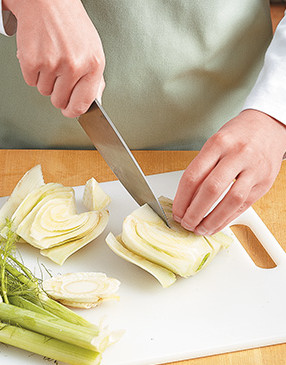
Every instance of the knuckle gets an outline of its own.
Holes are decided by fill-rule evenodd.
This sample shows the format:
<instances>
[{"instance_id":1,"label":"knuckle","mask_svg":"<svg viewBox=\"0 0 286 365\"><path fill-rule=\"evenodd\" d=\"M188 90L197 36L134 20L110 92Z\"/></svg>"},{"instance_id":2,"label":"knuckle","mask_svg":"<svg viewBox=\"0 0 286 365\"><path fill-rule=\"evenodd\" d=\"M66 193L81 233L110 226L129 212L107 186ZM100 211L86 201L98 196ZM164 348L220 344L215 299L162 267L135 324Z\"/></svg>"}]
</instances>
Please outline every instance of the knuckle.
<instances>
[{"instance_id":1,"label":"knuckle","mask_svg":"<svg viewBox=\"0 0 286 365\"><path fill-rule=\"evenodd\" d=\"M251 206L250 205L249 203L245 201L245 202L242 203L237 211L239 213L241 213L249 207L247 206Z\"/></svg>"},{"instance_id":2,"label":"knuckle","mask_svg":"<svg viewBox=\"0 0 286 365\"><path fill-rule=\"evenodd\" d=\"M26 57L26 54L22 55L19 57L19 61L21 68L26 70L30 72L32 72L39 69L39 64L40 64L38 59L36 58L30 57Z\"/></svg>"},{"instance_id":3,"label":"knuckle","mask_svg":"<svg viewBox=\"0 0 286 365\"><path fill-rule=\"evenodd\" d=\"M80 77L84 74L93 73L99 74L103 74L103 73L105 66L105 59L104 55L94 55L86 57L80 56L69 55L65 55L61 60L61 64L64 65L65 69L66 70L73 75Z\"/></svg>"},{"instance_id":4,"label":"knuckle","mask_svg":"<svg viewBox=\"0 0 286 365\"><path fill-rule=\"evenodd\" d=\"M36 86L36 77L31 76L33 75L27 74L23 74L24 79L27 85L34 87Z\"/></svg>"},{"instance_id":5,"label":"knuckle","mask_svg":"<svg viewBox=\"0 0 286 365\"><path fill-rule=\"evenodd\" d=\"M57 97L52 94L51 97L51 102L56 108L60 109L64 109L66 107L67 103L66 99L62 97L62 98Z\"/></svg>"},{"instance_id":6,"label":"knuckle","mask_svg":"<svg viewBox=\"0 0 286 365\"><path fill-rule=\"evenodd\" d=\"M199 178L198 175L192 172L186 172L184 176L185 183L189 186L193 185L197 183Z\"/></svg>"},{"instance_id":7,"label":"knuckle","mask_svg":"<svg viewBox=\"0 0 286 365\"><path fill-rule=\"evenodd\" d=\"M47 96L51 95L51 91L50 89L46 89L44 88L38 87L38 91L39 91L41 95L46 96Z\"/></svg>"},{"instance_id":8,"label":"knuckle","mask_svg":"<svg viewBox=\"0 0 286 365\"><path fill-rule=\"evenodd\" d=\"M217 195L221 193L222 191L222 183L217 179L213 179L206 183L205 190L208 194L213 195Z\"/></svg>"},{"instance_id":9,"label":"knuckle","mask_svg":"<svg viewBox=\"0 0 286 365\"><path fill-rule=\"evenodd\" d=\"M227 148L233 144L233 140L232 136L231 136L227 133L220 131L222 132L217 132L216 134L211 137L213 143L219 147Z\"/></svg>"},{"instance_id":10,"label":"knuckle","mask_svg":"<svg viewBox=\"0 0 286 365\"><path fill-rule=\"evenodd\" d=\"M73 114L73 117L77 117L86 112L88 109L90 105L90 103L82 102L77 105L72 107L71 107L69 111L72 116Z\"/></svg>"},{"instance_id":11,"label":"knuckle","mask_svg":"<svg viewBox=\"0 0 286 365\"><path fill-rule=\"evenodd\" d=\"M264 178L257 186L259 189L265 192L269 190L273 184L274 180L272 177L268 176Z\"/></svg>"},{"instance_id":12,"label":"knuckle","mask_svg":"<svg viewBox=\"0 0 286 365\"><path fill-rule=\"evenodd\" d=\"M257 152L254 146L253 146L249 144L244 144L241 148L241 153L242 151L243 155L248 156L248 157L254 155L257 157ZM256 161L257 163L257 158L255 159Z\"/></svg>"},{"instance_id":13,"label":"knuckle","mask_svg":"<svg viewBox=\"0 0 286 365\"><path fill-rule=\"evenodd\" d=\"M232 192L231 196L232 202L236 205L240 205L244 202L245 198L244 194L240 191L236 191Z\"/></svg>"},{"instance_id":14,"label":"knuckle","mask_svg":"<svg viewBox=\"0 0 286 365\"><path fill-rule=\"evenodd\" d=\"M57 58L50 55L51 56L46 56L38 61L38 66L40 70L46 72L50 73L56 71L58 67L59 63L59 62Z\"/></svg>"},{"instance_id":15,"label":"knuckle","mask_svg":"<svg viewBox=\"0 0 286 365\"><path fill-rule=\"evenodd\" d=\"M104 55L100 55L102 54L98 55L94 55L94 56L90 58L88 68L91 73L102 74L104 74L103 73L105 66L105 59Z\"/></svg>"},{"instance_id":16,"label":"knuckle","mask_svg":"<svg viewBox=\"0 0 286 365\"><path fill-rule=\"evenodd\" d=\"M35 72L39 70L40 66L38 62L34 62L31 60L24 62L21 63L22 68L24 68L29 72Z\"/></svg>"},{"instance_id":17,"label":"knuckle","mask_svg":"<svg viewBox=\"0 0 286 365\"><path fill-rule=\"evenodd\" d=\"M64 116L68 118L74 118L75 117L69 110L65 109L61 109L61 111L63 115Z\"/></svg>"},{"instance_id":18,"label":"knuckle","mask_svg":"<svg viewBox=\"0 0 286 365\"><path fill-rule=\"evenodd\" d=\"M72 75L76 75L82 70L82 66L83 62L79 59L74 58L72 57L68 57L63 60L62 63L68 72L72 74Z\"/></svg>"}]
</instances>

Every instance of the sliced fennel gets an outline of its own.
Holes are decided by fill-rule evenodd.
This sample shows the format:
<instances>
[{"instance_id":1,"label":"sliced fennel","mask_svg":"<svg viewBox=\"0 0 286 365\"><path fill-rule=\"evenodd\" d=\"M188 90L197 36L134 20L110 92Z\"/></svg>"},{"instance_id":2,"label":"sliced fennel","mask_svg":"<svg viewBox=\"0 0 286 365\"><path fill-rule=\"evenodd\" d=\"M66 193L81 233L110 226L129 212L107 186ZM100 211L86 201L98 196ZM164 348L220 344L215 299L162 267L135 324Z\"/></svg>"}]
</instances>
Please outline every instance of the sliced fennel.
<instances>
[{"instance_id":1,"label":"sliced fennel","mask_svg":"<svg viewBox=\"0 0 286 365\"><path fill-rule=\"evenodd\" d=\"M39 252L44 256L49 258L57 264L62 265L68 257L90 242L96 238L102 233L106 226L108 222L109 215L108 211L103 210L98 212L99 216L99 220L97 225L89 232L84 236L67 242L57 246L46 249L43 249Z\"/></svg>"},{"instance_id":2,"label":"sliced fennel","mask_svg":"<svg viewBox=\"0 0 286 365\"><path fill-rule=\"evenodd\" d=\"M110 232L106 238L107 245L112 249L114 253L126 260L140 267L145 270L151 274L160 282L163 287L167 287L173 284L176 280L175 274L171 271L146 259L141 256L134 253L126 248L120 236L116 237Z\"/></svg>"},{"instance_id":3,"label":"sliced fennel","mask_svg":"<svg viewBox=\"0 0 286 365\"><path fill-rule=\"evenodd\" d=\"M146 204L136 210L124 219L121 236L116 239L111 233L107 236L106 241L109 247L117 254L127 260L132 262L146 270L158 279L163 287L170 286L176 279L176 274L184 278L194 275L209 264L221 248L227 247L231 243L232 239L221 232L212 236L198 236L191 232L186 230L180 225L172 219L172 201L167 198L163 197L159 199L168 218L171 228L167 227L161 218ZM173 273L173 279L169 274Z\"/></svg>"},{"instance_id":4,"label":"sliced fennel","mask_svg":"<svg viewBox=\"0 0 286 365\"><path fill-rule=\"evenodd\" d=\"M93 178L91 178L86 182L85 187L83 198L83 203L87 210L101 210L107 207L108 204L110 203L111 199L103 190L98 182Z\"/></svg>"},{"instance_id":5,"label":"sliced fennel","mask_svg":"<svg viewBox=\"0 0 286 365\"><path fill-rule=\"evenodd\" d=\"M73 195L73 189L68 187L64 187L63 185L56 183L50 183L42 185L42 186L31 191L25 198L18 207L14 213L11 218L15 227L17 227L30 212L45 198L49 199L55 192L61 193L68 192Z\"/></svg>"},{"instance_id":6,"label":"sliced fennel","mask_svg":"<svg viewBox=\"0 0 286 365\"><path fill-rule=\"evenodd\" d=\"M10 196L3 206L1 207L0 212L0 227L4 224L6 219L10 219L13 214L20 204L24 199L30 192L44 184L44 181L42 173L41 166L37 165L25 173L25 174L17 184Z\"/></svg>"},{"instance_id":7,"label":"sliced fennel","mask_svg":"<svg viewBox=\"0 0 286 365\"><path fill-rule=\"evenodd\" d=\"M71 307L84 308L91 308L96 306L102 301L110 299L119 299L119 296L115 294L118 290L120 283L117 279L107 277L105 273L85 272L78 272L76 273L70 273L53 277L44 281L43 282L43 289L50 297L62 303Z\"/></svg>"},{"instance_id":8,"label":"sliced fennel","mask_svg":"<svg viewBox=\"0 0 286 365\"><path fill-rule=\"evenodd\" d=\"M13 229L19 236L23 240L35 247L41 249L41 253L58 263L62 264L69 256L101 234L108 222L109 212L103 208L111 200L98 184L95 179L90 179L86 184L83 200L85 205L91 209L89 211L78 214L77 212L74 191L71 187L66 187L58 183L44 183L40 165L38 165L26 173L17 185L7 202L0 211L0 221L11 217ZM4 238L7 230L7 229L5 226L0 232ZM58 248L54 252L52 248Z\"/></svg>"}]
</instances>

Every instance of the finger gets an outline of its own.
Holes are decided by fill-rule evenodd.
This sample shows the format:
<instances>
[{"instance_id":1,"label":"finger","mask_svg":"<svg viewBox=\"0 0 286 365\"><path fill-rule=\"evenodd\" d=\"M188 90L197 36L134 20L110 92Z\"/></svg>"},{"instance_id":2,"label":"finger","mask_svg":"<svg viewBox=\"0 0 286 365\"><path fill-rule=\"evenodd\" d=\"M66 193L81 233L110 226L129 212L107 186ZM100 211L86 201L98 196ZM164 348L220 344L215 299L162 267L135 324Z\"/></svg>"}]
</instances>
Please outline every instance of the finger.
<instances>
[{"instance_id":1,"label":"finger","mask_svg":"<svg viewBox=\"0 0 286 365\"><path fill-rule=\"evenodd\" d=\"M200 153L196 157L189 165L185 171L179 183L177 191L174 199L172 211L173 211L173 216L176 221L180 222L184 215L192 200L193 196L200 185L213 169L217 163L219 159L220 155L210 150L206 149L202 149Z\"/></svg>"},{"instance_id":2,"label":"finger","mask_svg":"<svg viewBox=\"0 0 286 365\"><path fill-rule=\"evenodd\" d=\"M192 231L200 224L204 217L237 176L241 171L241 161L235 160L231 155L222 159L201 184L197 192L193 198L180 224L185 228Z\"/></svg>"},{"instance_id":3,"label":"finger","mask_svg":"<svg viewBox=\"0 0 286 365\"><path fill-rule=\"evenodd\" d=\"M25 67L21 65L21 62L20 64L23 77L25 81L29 86L36 87L37 85L38 80L39 76L40 73L38 69L33 69L35 68L25 66Z\"/></svg>"},{"instance_id":4,"label":"finger","mask_svg":"<svg viewBox=\"0 0 286 365\"><path fill-rule=\"evenodd\" d=\"M56 76L54 72L40 72L37 83L37 86L38 90L41 94L46 96L51 95L53 90L56 78Z\"/></svg>"},{"instance_id":5,"label":"finger","mask_svg":"<svg viewBox=\"0 0 286 365\"><path fill-rule=\"evenodd\" d=\"M265 193L264 189L257 185L252 188L250 193L246 201L230 216L213 231L208 234L211 235L216 233L220 231L224 228L245 211L256 201Z\"/></svg>"},{"instance_id":6,"label":"finger","mask_svg":"<svg viewBox=\"0 0 286 365\"><path fill-rule=\"evenodd\" d=\"M66 108L62 110L63 115L67 117L73 118L77 117L86 112L96 97L98 97L101 86L101 78L99 81L96 74L87 74L78 81L73 90L68 104Z\"/></svg>"},{"instance_id":7,"label":"finger","mask_svg":"<svg viewBox=\"0 0 286 365\"><path fill-rule=\"evenodd\" d=\"M65 73L65 74L58 76L55 81L53 91L51 95L51 101L53 105L57 108L61 109L65 109L66 108L68 104L73 90L75 86L79 79L74 75L69 74Z\"/></svg>"},{"instance_id":8,"label":"finger","mask_svg":"<svg viewBox=\"0 0 286 365\"><path fill-rule=\"evenodd\" d=\"M221 201L202 221L194 230L195 233L201 235L209 235L216 231L221 224L227 221L232 217L234 213L240 210L243 210L248 201L249 195L253 186L254 180L254 176L253 176L247 172L242 172L232 186L225 196Z\"/></svg>"}]
</instances>

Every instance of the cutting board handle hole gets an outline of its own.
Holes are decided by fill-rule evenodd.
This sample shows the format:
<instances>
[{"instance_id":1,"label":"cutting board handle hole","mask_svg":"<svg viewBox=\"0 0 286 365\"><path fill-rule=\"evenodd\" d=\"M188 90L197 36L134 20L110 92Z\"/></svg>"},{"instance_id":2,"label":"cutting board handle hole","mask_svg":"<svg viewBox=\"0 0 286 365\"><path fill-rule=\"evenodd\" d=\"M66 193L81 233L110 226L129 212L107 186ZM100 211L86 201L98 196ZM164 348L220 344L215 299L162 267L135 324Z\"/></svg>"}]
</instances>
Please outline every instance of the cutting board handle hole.
<instances>
[{"instance_id":1,"label":"cutting board handle hole","mask_svg":"<svg viewBox=\"0 0 286 365\"><path fill-rule=\"evenodd\" d=\"M277 266L263 246L251 229L247 226L239 224L241 225L234 225L230 227L232 231L238 239L256 266L267 269L273 268Z\"/></svg>"}]
</instances>

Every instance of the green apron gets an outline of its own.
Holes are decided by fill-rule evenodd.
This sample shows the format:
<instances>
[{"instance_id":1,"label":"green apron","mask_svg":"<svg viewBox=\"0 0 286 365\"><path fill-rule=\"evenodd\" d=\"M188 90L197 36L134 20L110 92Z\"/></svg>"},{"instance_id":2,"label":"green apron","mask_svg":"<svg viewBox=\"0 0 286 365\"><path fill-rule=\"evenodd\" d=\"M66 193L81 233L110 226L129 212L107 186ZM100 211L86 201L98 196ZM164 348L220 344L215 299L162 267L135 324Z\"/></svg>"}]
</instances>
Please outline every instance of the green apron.
<instances>
[{"instance_id":1,"label":"green apron","mask_svg":"<svg viewBox=\"0 0 286 365\"><path fill-rule=\"evenodd\" d=\"M86 0L84 5L101 37L106 57L106 67L105 72L106 88L103 95L103 105L131 149L200 149L205 141L225 123L239 112L258 75L263 63L264 54L272 36L270 13L268 0ZM0 148L78 148L91 149L92 145L76 120L63 117L60 111L54 108L50 102L50 98L40 95L36 88L29 87L24 82L16 56L16 39L0 36Z\"/></svg>"}]
</instances>

